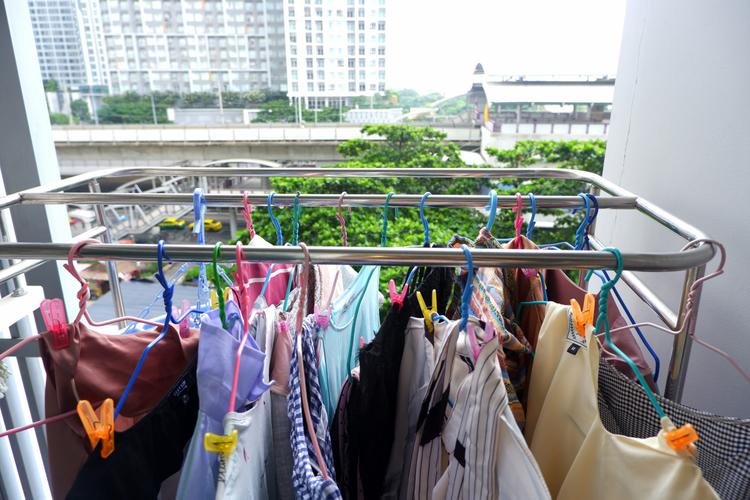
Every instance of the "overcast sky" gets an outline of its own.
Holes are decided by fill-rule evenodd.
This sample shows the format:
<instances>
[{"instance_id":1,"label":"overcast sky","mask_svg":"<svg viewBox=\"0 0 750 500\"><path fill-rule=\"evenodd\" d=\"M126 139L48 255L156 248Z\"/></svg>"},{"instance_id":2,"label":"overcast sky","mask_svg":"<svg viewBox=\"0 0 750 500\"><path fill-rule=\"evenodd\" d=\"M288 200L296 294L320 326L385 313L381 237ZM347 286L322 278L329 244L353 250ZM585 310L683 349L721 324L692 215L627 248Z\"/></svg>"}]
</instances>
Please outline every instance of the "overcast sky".
<instances>
[{"instance_id":1,"label":"overcast sky","mask_svg":"<svg viewBox=\"0 0 750 500\"><path fill-rule=\"evenodd\" d=\"M436 91L450 95L465 92L470 86L471 74L477 62L481 62L488 74L607 74L615 76L624 16L625 0L388 0L389 15L388 46L389 53L388 88L414 88L421 92Z\"/></svg>"}]
</instances>

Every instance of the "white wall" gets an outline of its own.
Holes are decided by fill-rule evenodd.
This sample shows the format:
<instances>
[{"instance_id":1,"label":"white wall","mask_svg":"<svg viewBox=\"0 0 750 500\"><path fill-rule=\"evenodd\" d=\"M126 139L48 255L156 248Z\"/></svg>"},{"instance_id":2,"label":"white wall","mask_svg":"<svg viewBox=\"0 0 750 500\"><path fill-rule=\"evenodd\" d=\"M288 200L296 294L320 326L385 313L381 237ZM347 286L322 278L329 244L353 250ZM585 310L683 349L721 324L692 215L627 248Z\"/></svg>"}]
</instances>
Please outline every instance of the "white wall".
<instances>
[{"instance_id":1,"label":"white wall","mask_svg":"<svg viewBox=\"0 0 750 500\"><path fill-rule=\"evenodd\" d=\"M750 11L748 0L709 2L702 0L628 0L604 176L654 202L691 223L726 244L729 257L725 275L707 283L703 295L697 334L733 355L746 371L750 371L750 230L747 202L750 196ZM750 417L750 386L721 357L694 344L683 402L698 408L729 415ZM602 239L623 249L656 251L681 248L682 242L654 223L632 214L601 213L597 233ZM671 306L677 303L682 275L640 274ZM658 344L665 373L668 363L671 338L647 329L648 337ZM645 306L633 308L637 320L652 319Z\"/></svg>"}]
</instances>

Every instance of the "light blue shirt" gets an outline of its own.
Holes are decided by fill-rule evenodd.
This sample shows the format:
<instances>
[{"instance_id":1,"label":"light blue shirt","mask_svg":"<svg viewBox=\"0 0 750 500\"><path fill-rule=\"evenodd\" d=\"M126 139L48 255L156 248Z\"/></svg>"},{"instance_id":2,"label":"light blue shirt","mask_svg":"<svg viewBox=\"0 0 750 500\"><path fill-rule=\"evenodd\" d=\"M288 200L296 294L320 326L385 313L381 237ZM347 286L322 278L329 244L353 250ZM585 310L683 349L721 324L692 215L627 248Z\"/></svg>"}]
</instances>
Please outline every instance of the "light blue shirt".
<instances>
[{"instance_id":1,"label":"light blue shirt","mask_svg":"<svg viewBox=\"0 0 750 500\"><path fill-rule=\"evenodd\" d=\"M380 268L376 266L363 266L355 279L333 303L330 321L328 327L317 332L321 342L319 375L322 399L330 421L335 411L341 387L351 371L356 366L360 344L360 338L364 339L364 343L369 343L374 337L380 327L379 306L379 280Z\"/></svg>"}]
</instances>

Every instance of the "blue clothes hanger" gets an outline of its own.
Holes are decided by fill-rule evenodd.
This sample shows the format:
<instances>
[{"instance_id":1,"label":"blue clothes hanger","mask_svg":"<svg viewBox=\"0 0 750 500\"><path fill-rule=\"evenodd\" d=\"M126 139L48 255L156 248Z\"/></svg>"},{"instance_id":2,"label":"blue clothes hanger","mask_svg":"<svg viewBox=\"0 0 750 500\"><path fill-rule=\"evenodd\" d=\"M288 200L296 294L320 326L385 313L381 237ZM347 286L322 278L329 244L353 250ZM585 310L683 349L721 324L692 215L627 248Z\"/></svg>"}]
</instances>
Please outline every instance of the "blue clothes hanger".
<instances>
[{"instance_id":1,"label":"blue clothes hanger","mask_svg":"<svg viewBox=\"0 0 750 500\"><path fill-rule=\"evenodd\" d=\"M298 240L299 222L299 218L301 214L301 210L299 202L300 192L298 191L294 197L292 223L292 244L297 246ZM282 307L282 311L287 311L288 300L296 273L296 265L290 275ZM271 272L271 267L269 267L266 280L264 282L261 295L259 296L264 296L265 289L269 280Z\"/></svg>"},{"instance_id":2,"label":"blue clothes hanger","mask_svg":"<svg viewBox=\"0 0 750 500\"><path fill-rule=\"evenodd\" d=\"M194 222L193 233L197 235L197 242L201 245L205 245L205 229L204 222L207 205L205 196L201 188L195 188L193 195ZM205 263L201 262L199 266L198 287L198 292L196 308L204 310L210 309L210 296ZM197 316L193 318L193 326L197 326L196 322L200 322Z\"/></svg>"},{"instance_id":3,"label":"blue clothes hanger","mask_svg":"<svg viewBox=\"0 0 750 500\"><path fill-rule=\"evenodd\" d=\"M634 329L641 341L648 351L654 363L653 378L657 384L660 371L660 359L657 353L652 347L639 327L635 326ZM598 201L595 195L588 193L586 195L593 206L593 212L586 217L587 223L583 245L583 249L590 250L590 245L588 233L588 228L595 220L598 215L599 209ZM617 289L613 286L612 291L618 303L632 325L637 324L632 314L629 310L623 298ZM602 270L601 273L595 271L594 274L604 282L610 280L610 278L606 270Z\"/></svg>"},{"instance_id":4,"label":"blue clothes hanger","mask_svg":"<svg viewBox=\"0 0 750 500\"><path fill-rule=\"evenodd\" d=\"M465 254L467 267L467 279L462 296L460 331L466 331L467 326L468 324L471 298L473 291L474 267L470 249L466 244L462 244L461 248Z\"/></svg>"},{"instance_id":5,"label":"blue clothes hanger","mask_svg":"<svg viewBox=\"0 0 750 500\"><path fill-rule=\"evenodd\" d=\"M283 237L281 228L280 224L278 220L274 215L273 210L273 200L276 193L273 191L268 194L267 205L267 210L270 218L275 228L276 236L276 246L283 246Z\"/></svg>"},{"instance_id":6,"label":"blue clothes hanger","mask_svg":"<svg viewBox=\"0 0 750 500\"><path fill-rule=\"evenodd\" d=\"M497 193L494 189L489 192L490 200L489 217L485 227L487 231L491 233L491 231L495 221L497 212Z\"/></svg>"},{"instance_id":7,"label":"blue clothes hanger","mask_svg":"<svg viewBox=\"0 0 750 500\"><path fill-rule=\"evenodd\" d=\"M383 208L382 222L381 239L381 246L386 248L387 243L388 210L391 198L395 193L391 190L386 196L385 202ZM394 220L396 216L397 218L398 210L396 207L394 210Z\"/></svg>"},{"instance_id":8,"label":"blue clothes hanger","mask_svg":"<svg viewBox=\"0 0 750 500\"><path fill-rule=\"evenodd\" d=\"M536 206L536 202L535 197L533 193L528 193L529 198L530 202L531 215L527 226L526 235L527 239L531 240L533 233L535 225L535 220L537 211Z\"/></svg>"},{"instance_id":9,"label":"blue clothes hanger","mask_svg":"<svg viewBox=\"0 0 750 500\"><path fill-rule=\"evenodd\" d=\"M170 323L179 323L190 314L201 311L193 310L186 312L182 317L177 319L173 318L172 313L174 289L174 284L169 283L164 273L163 264L164 257L168 259L166 255L164 240L159 240L157 247L157 262L158 268L155 277L163 288L163 296L165 312L164 324L158 336L150 342L143 352L114 410L114 418L116 419L120 412L152 348L162 340L169 331L169 327Z\"/></svg>"},{"instance_id":10,"label":"blue clothes hanger","mask_svg":"<svg viewBox=\"0 0 750 500\"><path fill-rule=\"evenodd\" d=\"M650 401L654 409L660 418L666 418L666 414L659 402L635 363L624 353L623 353L611 339L608 315L608 302L609 294L612 289L619 280L622 274L624 266L623 258L619 249L605 246L602 250L613 254L616 260L616 269L613 278L602 284L599 296L599 313L597 317L594 330L592 333L592 339L597 335L604 334L605 340L609 349L619 356L622 360L626 362L636 377ZM593 270L589 270L586 277L589 280L593 272Z\"/></svg>"},{"instance_id":11,"label":"blue clothes hanger","mask_svg":"<svg viewBox=\"0 0 750 500\"><path fill-rule=\"evenodd\" d=\"M423 226L424 236L423 247L429 247L430 243L430 234L429 225L427 220L424 214L424 206L427 199L431 194L430 192L425 192L421 199L419 206L419 213L421 221Z\"/></svg>"}]
</instances>

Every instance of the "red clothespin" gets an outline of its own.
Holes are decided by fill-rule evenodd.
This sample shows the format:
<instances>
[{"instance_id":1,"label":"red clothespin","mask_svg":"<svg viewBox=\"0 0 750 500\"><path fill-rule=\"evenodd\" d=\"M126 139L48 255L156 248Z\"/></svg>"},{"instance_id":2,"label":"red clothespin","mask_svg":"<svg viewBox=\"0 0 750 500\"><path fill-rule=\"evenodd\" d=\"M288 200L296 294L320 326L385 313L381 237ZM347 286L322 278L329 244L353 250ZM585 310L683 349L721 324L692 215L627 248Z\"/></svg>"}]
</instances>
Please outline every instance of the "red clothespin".
<instances>
[{"instance_id":1,"label":"red clothespin","mask_svg":"<svg viewBox=\"0 0 750 500\"><path fill-rule=\"evenodd\" d=\"M392 278L389 282L389 293L392 304L402 307L406 296L408 292L408 283L405 283L403 288L400 294L397 292L395 283Z\"/></svg>"},{"instance_id":2,"label":"red clothespin","mask_svg":"<svg viewBox=\"0 0 750 500\"><path fill-rule=\"evenodd\" d=\"M112 398L107 398L102 404L99 410L99 416L94 410L90 402L86 400L79 401L76 409L85 431L87 435L92 449L94 449L99 441L102 441L102 446L100 454L102 458L107 458L114 450L114 407Z\"/></svg>"},{"instance_id":3,"label":"red clothespin","mask_svg":"<svg viewBox=\"0 0 750 500\"><path fill-rule=\"evenodd\" d=\"M584 299L584 305L582 310L579 304L575 299L571 299L570 304L571 304L573 320L575 324L576 330L581 337L585 337L587 325L593 325L595 308L595 300L593 294L587 293Z\"/></svg>"},{"instance_id":4,"label":"red clothespin","mask_svg":"<svg viewBox=\"0 0 750 500\"><path fill-rule=\"evenodd\" d=\"M48 331L52 332L52 345L53 349L58 350L65 349L70 345L70 341L68 333L66 316L63 301L58 298L54 299L43 299L40 305L40 308L45 325Z\"/></svg>"}]
</instances>

